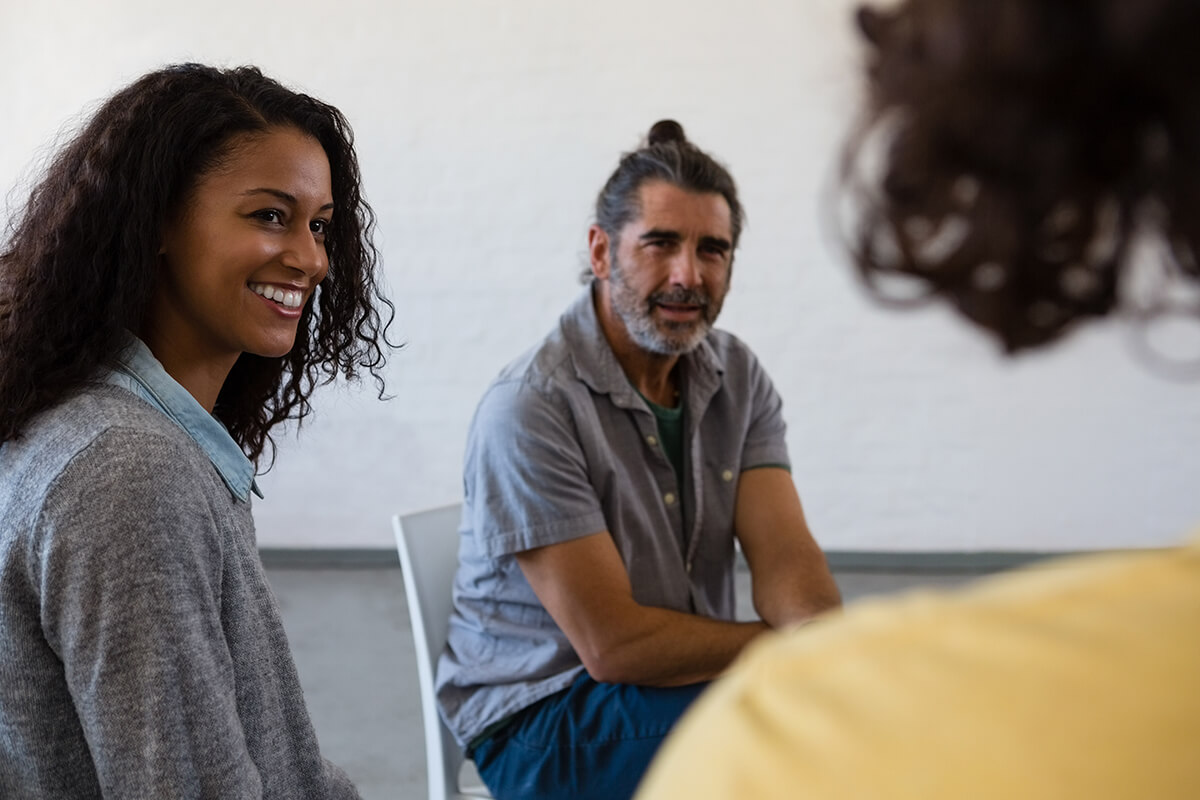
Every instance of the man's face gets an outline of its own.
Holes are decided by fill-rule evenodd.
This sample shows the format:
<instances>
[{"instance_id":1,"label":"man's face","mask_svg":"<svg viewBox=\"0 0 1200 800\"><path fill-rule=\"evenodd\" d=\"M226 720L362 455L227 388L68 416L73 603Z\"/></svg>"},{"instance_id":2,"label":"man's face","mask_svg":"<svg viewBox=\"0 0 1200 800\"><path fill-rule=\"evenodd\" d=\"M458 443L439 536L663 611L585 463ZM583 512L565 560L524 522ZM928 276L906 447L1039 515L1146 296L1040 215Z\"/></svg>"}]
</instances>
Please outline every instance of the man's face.
<instances>
[{"instance_id":1,"label":"man's face","mask_svg":"<svg viewBox=\"0 0 1200 800\"><path fill-rule=\"evenodd\" d=\"M730 208L720 193L693 193L663 181L645 182L639 191L640 216L625 225L608 251L607 273L611 306L633 340L643 350L662 355L677 355L691 351L699 344L715 322L729 286L733 252Z\"/></svg>"}]
</instances>

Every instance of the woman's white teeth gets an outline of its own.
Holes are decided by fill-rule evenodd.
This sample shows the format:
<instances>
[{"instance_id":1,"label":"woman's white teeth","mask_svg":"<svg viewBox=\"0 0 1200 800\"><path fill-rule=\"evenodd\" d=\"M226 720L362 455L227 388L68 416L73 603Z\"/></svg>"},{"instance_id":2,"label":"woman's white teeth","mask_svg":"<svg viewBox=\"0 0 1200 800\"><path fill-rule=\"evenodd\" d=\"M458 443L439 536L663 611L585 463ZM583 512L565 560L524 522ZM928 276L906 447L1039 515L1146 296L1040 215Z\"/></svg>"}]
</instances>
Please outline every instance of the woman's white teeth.
<instances>
[{"instance_id":1,"label":"woman's white teeth","mask_svg":"<svg viewBox=\"0 0 1200 800\"><path fill-rule=\"evenodd\" d=\"M251 283L248 287L255 293L289 308L299 308L303 301L303 292L282 289L276 286Z\"/></svg>"}]
</instances>

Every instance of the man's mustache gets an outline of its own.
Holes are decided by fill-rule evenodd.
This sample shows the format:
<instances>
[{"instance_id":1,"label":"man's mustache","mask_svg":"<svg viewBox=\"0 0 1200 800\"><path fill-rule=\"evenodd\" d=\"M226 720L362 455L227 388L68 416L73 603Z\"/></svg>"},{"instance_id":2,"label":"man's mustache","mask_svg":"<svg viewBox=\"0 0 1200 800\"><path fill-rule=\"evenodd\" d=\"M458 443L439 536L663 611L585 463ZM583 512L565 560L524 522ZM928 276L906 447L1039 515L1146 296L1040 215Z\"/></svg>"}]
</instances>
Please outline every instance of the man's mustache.
<instances>
[{"instance_id":1,"label":"man's mustache","mask_svg":"<svg viewBox=\"0 0 1200 800\"><path fill-rule=\"evenodd\" d=\"M710 298L706 291L696 289L677 288L672 290L652 293L647 299L649 305L669 304L676 305L696 305L707 311L710 302Z\"/></svg>"}]
</instances>

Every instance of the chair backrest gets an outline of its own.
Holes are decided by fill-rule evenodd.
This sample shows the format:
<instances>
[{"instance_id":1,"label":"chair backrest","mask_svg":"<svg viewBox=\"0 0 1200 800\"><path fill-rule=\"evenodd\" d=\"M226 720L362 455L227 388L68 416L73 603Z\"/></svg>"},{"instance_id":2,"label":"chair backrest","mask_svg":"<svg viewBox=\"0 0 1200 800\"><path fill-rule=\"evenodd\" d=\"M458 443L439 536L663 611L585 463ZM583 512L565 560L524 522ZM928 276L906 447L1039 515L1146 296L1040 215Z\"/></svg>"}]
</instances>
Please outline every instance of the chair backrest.
<instances>
[{"instance_id":1,"label":"chair backrest","mask_svg":"<svg viewBox=\"0 0 1200 800\"><path fill-rule=\"evenodd\" d=\"M464 761L463 752L439 716L434 689L434 677L437 660L446 642L452 603L452 586L458 559L458 529L462 505L454 504L393 518L393 527L403 576L417 659L417 669L425 736L429 793L430 800L463 797L490 797L482 785L459 788L459 773Z\"/></svg>"}]
</instances>

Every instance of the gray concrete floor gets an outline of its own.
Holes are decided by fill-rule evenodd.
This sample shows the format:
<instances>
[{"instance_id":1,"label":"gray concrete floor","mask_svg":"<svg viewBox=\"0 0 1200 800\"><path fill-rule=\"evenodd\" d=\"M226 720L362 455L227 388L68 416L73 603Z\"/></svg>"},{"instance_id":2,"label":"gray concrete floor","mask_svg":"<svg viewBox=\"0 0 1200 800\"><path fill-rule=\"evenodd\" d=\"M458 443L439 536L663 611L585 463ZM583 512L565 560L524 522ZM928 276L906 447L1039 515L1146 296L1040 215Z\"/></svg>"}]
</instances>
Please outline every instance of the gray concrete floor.
<instances>
[{"instance_id":1,"label":"gray concrete floor","mask_svg":"<svg viewBox=\"0 0 1200 800\"><path fill-rule=\"evenodd\" d=\"M426 796L423 736L415 661L400 570L396 568L332 569L269 568L268 574L280 605L312 719L326 757L345 768L355 781L365 800L420 800ZM951 587L971 578L959 575L874 573L838 573L836 577L847 604L870 595L888 594L920 586ZM748 576L739 572L739 618L751 618L748 596Z\"/></svg>"}]
</instances>

